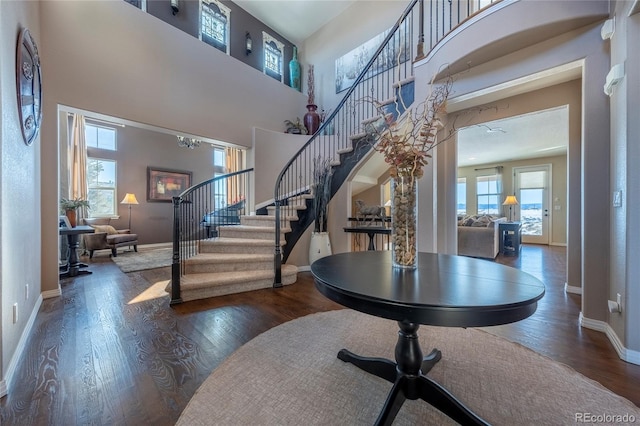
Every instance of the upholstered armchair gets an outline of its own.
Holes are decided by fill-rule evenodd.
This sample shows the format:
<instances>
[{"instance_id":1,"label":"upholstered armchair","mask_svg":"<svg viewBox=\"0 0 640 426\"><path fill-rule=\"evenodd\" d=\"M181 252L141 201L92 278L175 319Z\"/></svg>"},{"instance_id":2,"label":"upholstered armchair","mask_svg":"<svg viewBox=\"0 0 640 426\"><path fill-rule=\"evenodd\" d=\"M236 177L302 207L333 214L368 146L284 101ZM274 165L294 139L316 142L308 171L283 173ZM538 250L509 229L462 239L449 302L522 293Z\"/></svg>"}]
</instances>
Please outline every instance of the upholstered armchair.
<instances>
[{"instance_id":1,"label":"upholstered armchair","mask_svg":"<svg viewBox=\"0 0 640 426\"><path fill-rule=\"evenodd\" d=\"M83 219L84 223L94 228L96 233L87 234L83 234L85 248L89 253L91 259L95 250L110 249L112 257L117 257L117 248L124 246L133 246L137 253L137 234L131 233L129 229L116 230L110 223L110 218L92 218L87 219Z\"/></svg>"}]
</instances>

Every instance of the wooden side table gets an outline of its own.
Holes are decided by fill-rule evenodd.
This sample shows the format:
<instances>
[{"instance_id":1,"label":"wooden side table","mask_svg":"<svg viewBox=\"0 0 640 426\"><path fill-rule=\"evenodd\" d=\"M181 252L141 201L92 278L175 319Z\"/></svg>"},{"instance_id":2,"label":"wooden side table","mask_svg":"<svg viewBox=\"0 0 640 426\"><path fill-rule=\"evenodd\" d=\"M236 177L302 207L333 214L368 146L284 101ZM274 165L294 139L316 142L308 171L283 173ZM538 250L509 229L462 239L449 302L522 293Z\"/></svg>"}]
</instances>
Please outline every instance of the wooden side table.
<instances>
[{"instance_id":1,"label":"wooden side table","mask_svg":"<svg viewBox=\"0 0 640 426\"><path fill-rule=\"evenodd\" d=\"M521 222L498 222L499 229L500 249L500 253L507 256L519 256L521 248Z\"/></svg>"}]
</instances>

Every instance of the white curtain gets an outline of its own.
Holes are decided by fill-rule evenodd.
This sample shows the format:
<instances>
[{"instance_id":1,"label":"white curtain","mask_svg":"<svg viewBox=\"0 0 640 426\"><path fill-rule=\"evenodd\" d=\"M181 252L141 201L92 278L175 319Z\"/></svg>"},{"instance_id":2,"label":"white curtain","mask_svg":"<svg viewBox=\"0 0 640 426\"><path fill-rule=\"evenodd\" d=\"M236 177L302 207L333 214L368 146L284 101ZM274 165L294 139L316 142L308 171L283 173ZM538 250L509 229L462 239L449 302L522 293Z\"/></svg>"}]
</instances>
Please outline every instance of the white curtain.
<instances>
[{"instance_id":1,"label":"white curtain","mask_svg":"<svg viewBox=\"0 0 640 426\"><path fill-rule=\"evenodd\" d=\"M68 147L69 180L69 191L68 198L73 199L77 199L88 200L88 187L86 169L87 171L87 150L85 136L85 119L83 115L78 114L74 114L72 125L72 132ZM88 216L87 209L83 207L77 210L78 223L81 224L80 219Z\"/></svg>"}]
</instances>

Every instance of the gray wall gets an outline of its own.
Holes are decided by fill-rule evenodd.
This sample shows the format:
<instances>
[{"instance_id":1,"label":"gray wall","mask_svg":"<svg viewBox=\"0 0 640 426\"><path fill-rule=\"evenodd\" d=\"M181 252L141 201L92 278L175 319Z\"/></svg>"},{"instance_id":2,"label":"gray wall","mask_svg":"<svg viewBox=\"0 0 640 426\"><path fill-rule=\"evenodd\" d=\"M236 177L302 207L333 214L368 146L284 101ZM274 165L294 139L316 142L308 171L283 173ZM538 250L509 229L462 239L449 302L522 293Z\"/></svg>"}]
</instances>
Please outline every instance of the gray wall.
<instances>
[{"instance_id":1,"label":"gray wall","mask_svg":"<svg viewBox=\"0 0 640 426\"><path fill-rule=\"evenodd\" d=\"M548 164L552 165L551 200L559 199L550 206L550 245L566 245L567 223L567 156L559 156L536 158L532 159L471 166L458 169L458 177L467 177L467 190L466 194L467 204L467 214L474 214L477 210L477 203L475 178L487 172L475 171L476 168L491 167L499 165L504 167L502 172L504 193L511 194L513 186L513 168ZM502 214L508 217L509 211L508 207L501 207ZM561 210L553 210L553 205L561 206ZM513 214L515 220L515 210Z\"/></svg>"},{"instance_id":2,"label":"gray wall","mask_svg":"<svg viewBox=\"0 0 640 426\"><path fill-rule=\"evenodd\" d=\"M42 246L43 290L58 290L57 235L54 224L58 211L58 144L57 113L59 105L119 118L183 134L187 134L246 147L252 146L253 126L283 131L283 121L304 111L306 96L154 17L135 8L123 1L48 1L39 3L41 15L47 18L42 22L41 51L45 91L42 135L43 149L42 183L44 187L42 203L43 223ZM164 217L159 211L157 217Z\"/></svg>"}]
</instances>

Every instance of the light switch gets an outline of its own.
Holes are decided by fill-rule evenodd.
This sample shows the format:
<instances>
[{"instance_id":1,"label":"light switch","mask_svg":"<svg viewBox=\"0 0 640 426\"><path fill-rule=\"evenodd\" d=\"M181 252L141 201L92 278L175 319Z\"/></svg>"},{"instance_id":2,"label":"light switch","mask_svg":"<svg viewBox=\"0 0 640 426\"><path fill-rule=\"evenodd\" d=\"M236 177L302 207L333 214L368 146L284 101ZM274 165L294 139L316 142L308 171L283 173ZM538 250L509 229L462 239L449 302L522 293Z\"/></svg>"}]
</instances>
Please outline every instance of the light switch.
<instances>
[{"instance_id":1,"label":"light switch","mask_svg":"<svg viewBox=\"0 0 640 426\"><path fill-rule=\"evenodd\" d=\"M613 196L613 206L616 207L621 207L622 205L622 191L620 190L616 190L618 191L614 191Z\"/></svg>"}]
</instances>

